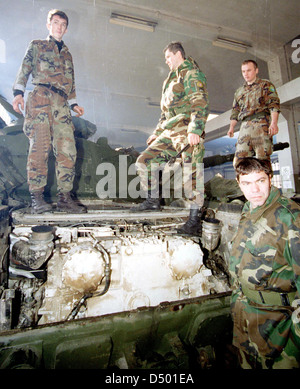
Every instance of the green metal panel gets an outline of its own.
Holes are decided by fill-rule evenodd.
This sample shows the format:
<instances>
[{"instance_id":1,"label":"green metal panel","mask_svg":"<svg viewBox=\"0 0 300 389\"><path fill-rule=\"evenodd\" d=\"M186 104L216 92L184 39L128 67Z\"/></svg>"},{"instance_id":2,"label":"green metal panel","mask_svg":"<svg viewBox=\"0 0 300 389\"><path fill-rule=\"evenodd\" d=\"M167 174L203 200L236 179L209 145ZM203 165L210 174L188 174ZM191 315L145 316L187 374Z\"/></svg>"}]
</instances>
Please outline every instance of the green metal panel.
<instances>
[{"instance_id":1,"label":"green metal panel","mask_svg":"<svg viewBox=\"0 0 300 389\"><path fill-rule=\"evenodd\" d=\"M211 296L207 296L170 303L165 303L155 307L145 308L98 317L41 326L34 329L16 330L7 331L0 334L0 368L17 368L25 367L53 369L64 368L91 368L102 369L119 367L134 368L189 368L197 364L196 358L201 348L209 346L214 350L224 349L226 343L231 343L230 292ZM217 354L214 363L219 363Z\"/></svg>"}]
</instances>

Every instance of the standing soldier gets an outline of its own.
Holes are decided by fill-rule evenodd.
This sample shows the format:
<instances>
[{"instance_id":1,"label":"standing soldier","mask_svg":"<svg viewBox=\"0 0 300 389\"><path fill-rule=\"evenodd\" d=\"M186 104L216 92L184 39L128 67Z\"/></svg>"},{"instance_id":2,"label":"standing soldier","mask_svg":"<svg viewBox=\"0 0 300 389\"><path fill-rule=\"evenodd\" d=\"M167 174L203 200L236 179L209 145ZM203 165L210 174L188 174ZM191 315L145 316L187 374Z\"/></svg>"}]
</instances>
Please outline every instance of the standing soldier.
<instances>
[{"instance_id":1,"label":"standing soldier","mask_svg":"<svg viewBox=\"0 0 300 389\"><path fill-rule=\"evenodd\" d=\"M69 105L80 116L84 114L84 109L76 103L74 72L72 57L67 47L62 40L63 35L67 32L68 18L64 12L55 9L48 12L47 25L49 35L46 40L34 40L30 43L15 81L13 88L14 97L13 102L13 107L16 112L21 113L20 108L24 111L24 93L30 74L32 74L32 82L35 87L33 91L29 93L26 105L26 112L23 131L29 139L29 152L27 166L28 183L32 202L32 213L40 213L49 211L53 208L44 199L43 192L47 183L48 165L48 159L52 144L53 150L56 160L56 170L58 197L57 210L77 213L86 212L85 208L77 204L71 197L70 192L73 188L73 183L75 175L76 147L74 136L74 130Z\"/></svg>"},{"instance_id":2,"label":"standing soldier","mask_svg":"<svg viewBox=\"0 0 300 389\"><path fill-rule=\"evenodd\" d=\"M275 86L269 81L258 78L258 68L257 63L253 60L247 60L242 63L242 74L246 83L235 92L229 130L227 134L230 138L234 136L234 129L238 121L242 121L238 138L233 165L235 166L240 158L251 157L270 160L273 149L273 142L272 137L278 133L278 118L280 110L280 101L277 94Z\"/></svg>"},{"instance_id":3,"label":"standing soldier","mask_svg":"<svg viewBox=\"0 0 300 389\"><path fill-rule=\"evenodd\" d=\"M282 369L300 368L300 208L297 203L281 195L279 190L271 185L272 169L269 161L252 158L245 158L236 165L237 180L242 191L248 201L244 207L236 236L234 237L230 260L230 270L233 286L231 307L234 326L233 331L233 343L238 349L242 368L255 368Z\"/></svg>"},{"instance_id":4,"label":"standing soldier","mask_svg":"<svg viewBox=\"0 0 300 389\"><path fill-rule=\"evenodd\" d=\"M200 217L199 212L204 202L204 191L203 172L199 172L200 178L196 173L203 161L204 151L205 124L208 116L208 96L205 76L196 63L191 57L186 58L184 50L180 42L171 42L164 50L166 64L170 67L170 72L163 85L161 103L161 116L158 124L154 132L147 140L148 148L139 156L136 166L141 179L141 187L147 198L136 210L155 210L160 209L158 181L156 173L161 167L165 163L175 156L186 146L189 146L182 155L183 164L189 164L191 168L191 174L187 174L183 181L184 195L190 203L190 215L188 220L178 232L193 234L198 234Z\"/></svg>"}]
</instances>

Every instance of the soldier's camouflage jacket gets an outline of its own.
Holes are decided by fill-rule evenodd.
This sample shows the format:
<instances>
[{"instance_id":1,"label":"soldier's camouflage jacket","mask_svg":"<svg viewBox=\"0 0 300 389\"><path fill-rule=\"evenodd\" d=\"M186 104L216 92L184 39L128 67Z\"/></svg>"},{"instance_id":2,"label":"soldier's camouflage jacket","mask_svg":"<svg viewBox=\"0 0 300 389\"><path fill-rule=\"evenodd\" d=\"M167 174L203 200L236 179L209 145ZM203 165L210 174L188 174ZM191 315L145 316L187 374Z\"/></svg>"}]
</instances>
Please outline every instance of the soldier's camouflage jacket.
<instances>
[{"instance_id":1,"label":"soldier's camouflage jacket","mask_svg":"<svg viewBox=\"0 0 300 389\"><path fill-rule=\"evenodd\" d=\"M240 288L241 284L245 285L250 289L264 292L268 291L281 292L291 292L296 291L295 300L300 297L300 242L299 238L300 222L300 206L293 201L282 196L277 188L272 187L269 197L264 205L250 211L249 202L245 204L237 233L233 240L230 262L230 273L232 277L233 288L232 297L232 315L234 323L234 329L233 344L252 356L262 355L267 358L273 358L280 355L285 346L288 339L292 339L296 351L300 346L300 325L292 323L291 316L294 309L290 306L258 304L247 298Z\"/></svg>"},{"instance_id":2,"label":"soldier's camouflage jacket","mask_svg":"<svg viewBox=\"0 0 300 389\"><path fill-rule=\"evenodd\" d=\"M30 42L24 57L13 87L14 90L20 90L24 93L30 74L32 75L32 82L34 85L41 84L50 84L65 93L68 97L69 106L76 103L76 99L73 62L72 57L67 47L64 43L60 52L59 51L57 45L52 37L48 36L46 40L34 40Z\"/></svg>"},{"instance_id":3,"label":"soldier's camouflage jacket","mask_svg":"<svg viewBox=\"0 0 300 389\"><path fill-rule=\"evenodd\" d=\"M275 87L270 81L258 78L257 78L253 84L249 85L246 83L235 92L232 110L230 120L234 120L241 121L247 119L247 117L261 113L265 113L266 115L270 115L270 112L273 111L280 112L280 101Z\"/></svg>"},{"instance_id":4,"label":"soldier's camouflage jacket","mask_svg":"<svg viewBox=\"0 0 300 389\"><path fill-rule=\"evenodd\" d=\"M199 68L196 62L189 56L175 71L171 71L163 84L161 103L161 116L154 133L159 136L165 129L171 129L176 126L179 122L184 121L188 124L187 131L197 134L204 138L205 134L205 125L209 111L209 102L206 83L206 78L204 74Z\"/></svg>"}]
</instances>

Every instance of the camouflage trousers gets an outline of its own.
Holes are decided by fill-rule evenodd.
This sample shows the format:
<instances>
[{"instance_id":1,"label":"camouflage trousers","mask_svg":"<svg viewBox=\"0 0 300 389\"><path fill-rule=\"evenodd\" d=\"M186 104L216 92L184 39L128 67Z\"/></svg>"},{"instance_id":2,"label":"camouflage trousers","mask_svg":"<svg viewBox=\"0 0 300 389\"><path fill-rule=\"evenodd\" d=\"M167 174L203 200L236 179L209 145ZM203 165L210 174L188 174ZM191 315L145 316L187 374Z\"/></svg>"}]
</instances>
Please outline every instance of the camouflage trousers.
<instances>
[{"instance_id":1,"label":"camouflage trousers","mask_svg":"<svg viewBox=\"0 0 300 389\"><path fill-rule=\"evenodd\" d=\"M159 173L162 172L161 197L167 198L169 193L169 188L170 180L164 180L164 174L169 174L167 164L170 159L178 154L188 143L186 125L180 124L170 130L164 130L137 159L136 166L140 179L141 188L145 196L150 193L153 198L159 198ZM172 167L177 188L175 192L175 198L184 198L190 203L191 207L201 207L204 202L204 179L203 166L204 148L203 141L201 138L201 142L197 145L191 146L181 154L181 164L175 163Z\"/></svg>"},{"instance_id":2,"label":"camouflage trousers","mask_svg":"<svg viewBox=\"0 0 300 389\"><path fill-rule=\"evenodd\" d=\"M27 177L30 192L42 190L47 185L48 165L48 158L52 147L54 155L56 160L55 165L57 184L57 190L63 192L68 192L72 190L75 175L76 147L74 135L74 128L69 107L65 98L45 87L37 86L29 94L26 105L26 113L23 131L29 140L29 149L27 165Z\"/></svg>"},{"instance_id":3,"label":"camouflage trousers","mask_svg":"<svg viewBox=\"0 0 300 389\"><path fill-rule=\"evenodd\" d=\"M273 150L273 145L272 136L268 135L269 124L269 120L266 116L266 118L260 118L254 119L250 121L243 121L240 128L238 140L236 146L235 156L234 159L233 164L235 167L239 160L246 157L255 157L259 159L268 159L269 161Z\"/></svg>"},{"instance_id":4,"label":"camouflage trousers","mask_svg":"<svg viewBox=\"0 0 300 389\"><path fill-rule=\"evenodd\" d=\"M290 306L275 306L249 305L244 296L241 301L238 298L232 306L233 330L233 345L238 348L241 367L245 369L288 369L300 367L300 338L296 327L293 323L291 318L293 310Z\"/></svg>"},{"instance_id":5,"label":"camouflage trousers","mask_svg":"<svg viewBox=\"0 0 300 389\"><path fill-rule=\"evenodd\" d=\"M300 351L298 346L293 342L292 338L290 338L281 354L277 357L272 359L264 357L260 355L256 357L247 353L240 349L238 349L238 357L240 366L244 369L300 369Z\"/></svg>"}]
</instances>

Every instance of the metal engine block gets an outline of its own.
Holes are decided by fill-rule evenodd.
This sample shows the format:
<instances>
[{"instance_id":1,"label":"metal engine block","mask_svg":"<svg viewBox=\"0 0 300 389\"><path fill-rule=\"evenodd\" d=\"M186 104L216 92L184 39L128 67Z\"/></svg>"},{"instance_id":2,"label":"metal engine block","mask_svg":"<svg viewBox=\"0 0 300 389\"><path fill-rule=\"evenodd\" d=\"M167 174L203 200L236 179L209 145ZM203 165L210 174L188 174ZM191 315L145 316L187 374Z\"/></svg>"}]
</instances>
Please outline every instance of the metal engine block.
<instances>
[{"instance_id":1,"label":"metal engine block","mask_svg":"<svg viewBox=\"0 0 300 389\"><path fill-rule=\"evenodd\" d=\"M240 208L235 210L230 206L224 205L206 215L201 222L201 236L178 235L177 229L187 218L189 210L165 208L160 212L137 214L130 213L123 207L118 210L90 209L87 214L69 215L54 213L33 215L23 210L12 212L12 226L8 229L7 216L2 220L5 231L5 242L2 253L3 284L0 301L0 368L20 367L47 368L139 368L168 367L173 368L197 366L204 368L224 363L227 346L231 341L230 290L228 271L228 263L231 241L240 217Z\"/></svg>"},{"instance_id":2,"label":"metal engine block","mask_svg":"<svg viewBox=\"0 0 300 389\"><path fill-rule=\"evenodd\" d=\"M203 252L198 242L189 237L166 235L159 233L117 233L112 227L57 227L51 232L53 239L53 249L49 260L45 257L45 267L40 272L45 272L46 281L35 279L35 269L25 270L15 265L20 263L17 254L24 251L19 248L28 240L32 240L32 234L38 234L30 227L18 227L14 229L11 247L12 259L10 269L10 289L18 289L22 277L22 292L27 302L23 304L22 321L19 325L32 324L30 318L39 318L37 323L42 324L62 321L72 318L96 316L135 309L142 306L154 306L165 301L172 301L228 291L229 287L225 279L216 276L203 264ZM28 303L30 293L31 300L37 303L31 305L31 311L35 309L35 313L28 314ZM46 243L39 239L39 245L49 245L49 236ZM32 255L27 263L33 263ZM36 294L41 301L36 301Z\"/></svg>"},{"instance_id":3,"label":"metal engine block","mask_svg":"<svg viewBox=\"0 0 300 389\"><path fill-rule=\"evenodd\" d=\"M36 225L16 225L10 235L10 257L8 290L17 296L20 304L18 325L19 328L74 319L92 317L133 310L140 307L151 307L163 303L221 293L230 291L227 267L228 247L234 228L233 224L238 223L239 213L236 218L220 210L214 217L203 220L201 237L179 235L173 227L179 224L177 218L169 218L167 224L159 220L152 222L125 221L116 220L105 223L86 222L64 226L59 223L51 223Z\"/></svg>"}]
</instances>

